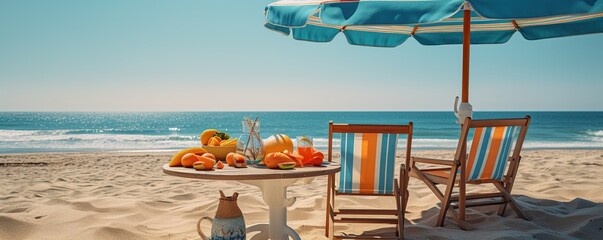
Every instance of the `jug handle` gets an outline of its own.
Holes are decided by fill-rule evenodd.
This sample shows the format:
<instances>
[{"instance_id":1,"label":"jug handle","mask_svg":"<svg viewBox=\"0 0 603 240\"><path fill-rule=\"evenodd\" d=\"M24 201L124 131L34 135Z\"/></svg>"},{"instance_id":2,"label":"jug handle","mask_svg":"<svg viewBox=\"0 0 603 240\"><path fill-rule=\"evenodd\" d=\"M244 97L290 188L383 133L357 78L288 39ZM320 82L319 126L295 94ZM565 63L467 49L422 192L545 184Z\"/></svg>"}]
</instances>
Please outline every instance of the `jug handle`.
<instances>
[{"instance_id":1,"label":"jug handle","mask_svg":"<svg viewBox=\"0 0 603 240\"><path fill-rule=\"evenodd\" d=\"M204 234L203 233L201 229L201 223L203 220L207 220L211 223L213 224L213 219L209 217L203 217L198 221L197 226L197 231L200 236L202 240L208 240L207 236Z\"/></svg>"}]
</instances>

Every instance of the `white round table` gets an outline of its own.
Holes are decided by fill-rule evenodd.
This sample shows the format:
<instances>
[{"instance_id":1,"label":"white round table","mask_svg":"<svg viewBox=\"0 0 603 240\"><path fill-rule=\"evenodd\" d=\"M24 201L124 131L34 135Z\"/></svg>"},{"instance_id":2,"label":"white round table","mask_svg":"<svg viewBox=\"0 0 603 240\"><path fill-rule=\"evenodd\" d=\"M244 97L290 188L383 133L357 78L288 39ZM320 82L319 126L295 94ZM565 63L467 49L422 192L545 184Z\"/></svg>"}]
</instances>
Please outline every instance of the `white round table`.
<instances>
[{"instance_id":1,"label":"white round table","mask_svg":"<svg viewBox=\"0 0 603 240\"><path fill-rule=\"evenodd\" d=\"M247 233L259 231L252 239L260 239L283 240L290 237L297 240L302 240L296 232L286 224L286 208L292 206L295 201L295 197L291 198L287 198L286 193L287 187L302 178L308 178L332 174L336 173L340 171L340 165L333 162L332 163L319 167L312 166L288 170L270 169L263 167L257 167L249 166L246 168L237 168L226 166L222 169L209 171L198 171L191 168L177 167L169 167L167 163L163 167L163 172L169 175L181 177L214 180L233 180L258 187L262 192L263 198L269 209L269 224L258 224L247 227Z\"/></svg>"}]
</instances>

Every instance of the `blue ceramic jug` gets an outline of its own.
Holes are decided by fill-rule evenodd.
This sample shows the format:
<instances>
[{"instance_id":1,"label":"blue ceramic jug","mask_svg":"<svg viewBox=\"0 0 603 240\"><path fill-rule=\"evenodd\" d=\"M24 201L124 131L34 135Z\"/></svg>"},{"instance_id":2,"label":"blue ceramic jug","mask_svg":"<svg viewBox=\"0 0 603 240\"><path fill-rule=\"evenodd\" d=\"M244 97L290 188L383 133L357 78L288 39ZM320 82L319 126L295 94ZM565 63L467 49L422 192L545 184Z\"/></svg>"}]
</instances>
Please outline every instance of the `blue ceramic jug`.
<instances>
[{"instance_id":1,"label":"blue ceramic jug","mask_svg":"<svg viewBox=\"0 0 603 240\"><path fill-rule=\"evenodd\" d=\"M202 240L246 240L246 229L243 215L237 204L238 193L235 192L232 196L226 197L222 191L219 192L221 196L216 214L214 218L204 217L199 220L197 224L197 230ZM201 230L200 224L203 220L207 220L212 223L211 232L211 236L208 238Z\"/></svg>"}]
</instances>

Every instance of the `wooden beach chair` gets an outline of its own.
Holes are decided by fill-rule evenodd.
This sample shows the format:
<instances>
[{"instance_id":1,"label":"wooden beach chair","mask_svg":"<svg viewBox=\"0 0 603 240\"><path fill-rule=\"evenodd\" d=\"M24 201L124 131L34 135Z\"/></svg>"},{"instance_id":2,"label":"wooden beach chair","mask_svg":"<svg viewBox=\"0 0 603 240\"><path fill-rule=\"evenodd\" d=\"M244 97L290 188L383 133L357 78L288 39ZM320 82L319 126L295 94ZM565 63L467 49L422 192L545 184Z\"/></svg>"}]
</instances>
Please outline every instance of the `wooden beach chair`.
<instances>
[{"instance_id":1,"label":"wooden beach chair","mask_svg":"<svg viewBox=\"0 0 603 240\"><path fill-rule=\"evenodd\" d=\"M333 160L333 135L337 133L341 135L341 171L336 175L330 175L328 178L325 235L331 239L365 239L370 238L374 236L342 235L335 235L334 228L334 223L361 223L396 224L396 237L391 239L403 239L404 213L408 195L406 188L408 181L408 176L412 139L412 121L407 125L378 125L356 124L335 124L330 121L329 126L328 155L328 162ZM387 196L394 197L396 202L395 208L387 209L367 209L362 206L348 209L335 208L335 197L342 195L357 197L368 196ZM399 180L395 179L395 162L398 134L407 134L406 151L406 164L401 165L399 171Z\"/></svg>"},{"instance_id":2,"label":"wooden beach chair","mask_svg":"<svg viewBox=\"0 0 603 240\"><path fill-rule=\"evenodd\" d=\"M494 205L499 205L498 214L503 216L506 206L510 205L519 217L529 220L510 195L521 159L520 154L530 121L530 115L524 118L514 119L484 120L474 120L466 118L463 125L454 160L446 160L412 157L410 175L423 181L441 201L441 207L436 225L442 227L448 210L457 218L459 226L463 229L468 229L463 225L466 207ZM467 194L466 189L467 184L481 184L490 183L494 185L497 191L486 193L482 192ZM415 164L418 163L444 166L446 167L419 169ZM467 139L471 132L474 137L467 155ZM439 184L445 185L445 191L441 192L437 186ZM454 186L458 186L458 192L453 194ZM514 142L514 135L518 136ZM508 155L512 149L512 154ZM458 208L458 213L454 210Z\"/></svg>"}]
</instances>

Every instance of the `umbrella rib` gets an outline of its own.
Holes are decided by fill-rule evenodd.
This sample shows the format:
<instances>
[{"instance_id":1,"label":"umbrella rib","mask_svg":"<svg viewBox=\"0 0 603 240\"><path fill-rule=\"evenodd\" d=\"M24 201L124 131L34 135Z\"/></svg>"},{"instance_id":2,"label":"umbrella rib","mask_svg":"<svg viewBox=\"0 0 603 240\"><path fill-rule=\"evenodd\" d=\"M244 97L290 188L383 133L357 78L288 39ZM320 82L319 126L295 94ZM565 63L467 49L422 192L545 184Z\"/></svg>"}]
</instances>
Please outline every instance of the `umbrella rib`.
<instances>
[{"instance_id":1,"label":"umbrella rib","mask_svg":"<svg viewBox=\"0 0 603 240\"><path fill-rule=\"evenodd\" d=\"M515 30L518 30L520 28L516 21L514 20L511 21L513 25L515 28Z\"/></svg>"},{"instance_id":2,"label":"umbrella rib","mask_svg":"<svg viewBox=\"0 0 603 240\"><path fill-rule=\"evenodd\" d=\"M411 37L412 35L413 37L416 32L419 26L420 25L416 24L415 25L411 33L410 32Z\"/></svg>"}]
</instances>

